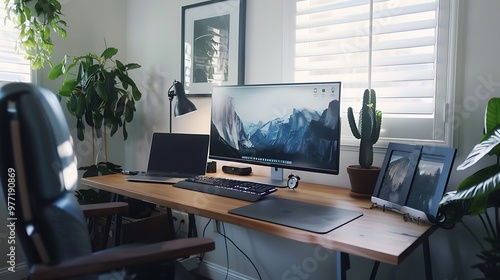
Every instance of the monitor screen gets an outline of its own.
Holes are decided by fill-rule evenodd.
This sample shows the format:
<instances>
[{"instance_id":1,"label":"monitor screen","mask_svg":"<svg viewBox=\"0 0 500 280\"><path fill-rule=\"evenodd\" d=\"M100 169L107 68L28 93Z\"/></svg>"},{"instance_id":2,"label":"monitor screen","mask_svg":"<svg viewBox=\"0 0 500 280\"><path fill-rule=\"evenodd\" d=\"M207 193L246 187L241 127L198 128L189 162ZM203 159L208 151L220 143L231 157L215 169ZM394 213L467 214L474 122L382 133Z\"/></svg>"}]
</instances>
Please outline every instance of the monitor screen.
<instances>
[{"instance_id":1,"label":"monitor screen","mask_svg":"<svg viewBox=\"0 0 500 280\"><path fill-rule=\"evenodd\" d=\"M332 174L339 174L340 124L340 104L341 82L328 82L326 83L307 83L229 86L214 87L212 95L211 134L209 158L215 159L282 168Z\"/></svg>"}]
</instances>

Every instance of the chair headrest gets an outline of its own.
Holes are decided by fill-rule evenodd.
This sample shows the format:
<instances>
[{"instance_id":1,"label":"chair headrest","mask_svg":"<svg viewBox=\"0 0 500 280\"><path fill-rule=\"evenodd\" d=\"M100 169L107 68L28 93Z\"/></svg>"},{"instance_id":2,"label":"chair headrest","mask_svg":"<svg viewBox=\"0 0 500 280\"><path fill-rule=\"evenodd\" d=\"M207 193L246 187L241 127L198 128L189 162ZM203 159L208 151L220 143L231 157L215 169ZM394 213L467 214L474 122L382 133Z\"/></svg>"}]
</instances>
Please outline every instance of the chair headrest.
<instances>
[{"instance_id":1,"label":"chair headrest","mask_svg":"<svg viewBox=\"0 0 500 280\"><path fill-rule=\"evenodd\" d=\"M76 158L73 151L73 143L66 120L60 105L54 93L31 84L23 83L10 83L0 87L0 132L5 139L0 141L2 152L6 149L13 144L12 135L16 135L16 130L12 123L18 123L22 154L22 165L25 171L27 183L30 194L34 194L37 200L52 200L61 196L64 192L73 190L77 187L78 177ZM2 166L8 166L13 163L6 163L9 157L2 155Z\"/></svg>"}]
</instances>

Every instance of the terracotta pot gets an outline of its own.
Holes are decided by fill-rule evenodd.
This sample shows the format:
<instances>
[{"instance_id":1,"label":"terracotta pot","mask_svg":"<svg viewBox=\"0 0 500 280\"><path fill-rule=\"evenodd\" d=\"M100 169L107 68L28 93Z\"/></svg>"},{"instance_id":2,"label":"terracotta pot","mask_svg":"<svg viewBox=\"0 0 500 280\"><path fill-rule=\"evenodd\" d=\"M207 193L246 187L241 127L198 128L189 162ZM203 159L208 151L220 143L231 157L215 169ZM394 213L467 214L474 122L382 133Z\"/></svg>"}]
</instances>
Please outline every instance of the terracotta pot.
<instances>
[{"instance_id":1,"label":"terracotta pot","mask_svg":"<svg viewBox=\"0 0 500 280\"><path fill-rule=\"evenodd\" d=\"M370 198L374 191L380 171L380 167L373 166L368 169L363 168L358 165L351 165L347 167L347 173L348 173L351 185L351 194L353 197L364 198Z\"/></svg>"}]
</instances>

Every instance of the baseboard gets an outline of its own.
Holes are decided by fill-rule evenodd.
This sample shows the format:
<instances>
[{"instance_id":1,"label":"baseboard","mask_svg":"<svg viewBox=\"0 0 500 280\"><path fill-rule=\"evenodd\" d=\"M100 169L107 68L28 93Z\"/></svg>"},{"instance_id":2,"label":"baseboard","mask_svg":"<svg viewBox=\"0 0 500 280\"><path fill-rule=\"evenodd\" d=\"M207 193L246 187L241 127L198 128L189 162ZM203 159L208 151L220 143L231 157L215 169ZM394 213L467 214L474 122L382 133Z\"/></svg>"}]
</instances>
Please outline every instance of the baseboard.
<instances>
[{"instance_id":1,"label":"baseboard","mask_svg":"<svg viewBox=\"0 0 500 280\"><path fill-rule=\"evenodd\" d=\"M231 280L250 280L255 279L231 270L227 271L226 267L221 266L210 262L202 261L204 262L199 263L199 266L197 270L198 274L209 278L215 280L220 280L224 279ZM227 274L227 279L226 277Z\"/></svg>"},{"instance_id":2,"label":"baseboard","mask_svg":"<svg viewBox=\"0 0 500 280\"><path fill-rule=\"evenodd\" d=\"M224 279L231 280L250 280L254 279L243 274L229 270L229 274L226 268L222 266L209 262L204 261L198 264L197 273L214 280ZM5 280L18 280L23 279L28 276L29 272L28 267L26 262L22 262L16 266L15 272L10 271L7 267L0 268L0 279ZM227 278L225 277L227 273Z\"/></svg>"},{"instance_id":3,"label":"baseboard","mask_svg":"<svg viewBox=\"0 0 500 280\"><path fill-rule=\"evenodd\" d=\"M22 262L18 264L17 264L15 268L15 272L13 272L6 267L0 268L0 279L5 280L18 280L23 279L28 276L29 272L28 267L26 262Z\"/></svg>"}]
</instances>

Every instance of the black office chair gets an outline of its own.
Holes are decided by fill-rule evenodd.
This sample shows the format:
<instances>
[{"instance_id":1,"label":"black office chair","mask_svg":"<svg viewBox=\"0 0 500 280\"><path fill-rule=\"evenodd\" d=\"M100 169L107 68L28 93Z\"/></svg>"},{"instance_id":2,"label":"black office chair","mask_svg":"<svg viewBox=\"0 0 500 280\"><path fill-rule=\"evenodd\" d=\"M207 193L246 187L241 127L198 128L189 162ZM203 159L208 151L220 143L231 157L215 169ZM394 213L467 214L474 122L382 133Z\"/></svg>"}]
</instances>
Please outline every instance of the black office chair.
<instances>
[{"instance_id":1,"label":"black office chair","mask_svg":"<svg viewBox=\"0 0 500 280\"><path fill-rule=\"evenodd\" d=\"M96 279L99 273L118 271L124 271L135 274L137 279L188 279L174 260L178 258L214 250L214 241L207 238L189 238L150 244L130 244L92 253L90 239L84 216L73 192L78 182L77 166L73 150L73 144L62 110L56 97L52 92L26 83L11 83L0 86L0 180L3 202L7 209L8 218L15 224L16 236L21 244L29 266L31 279Z\"/></svg>"}]
</instances>

